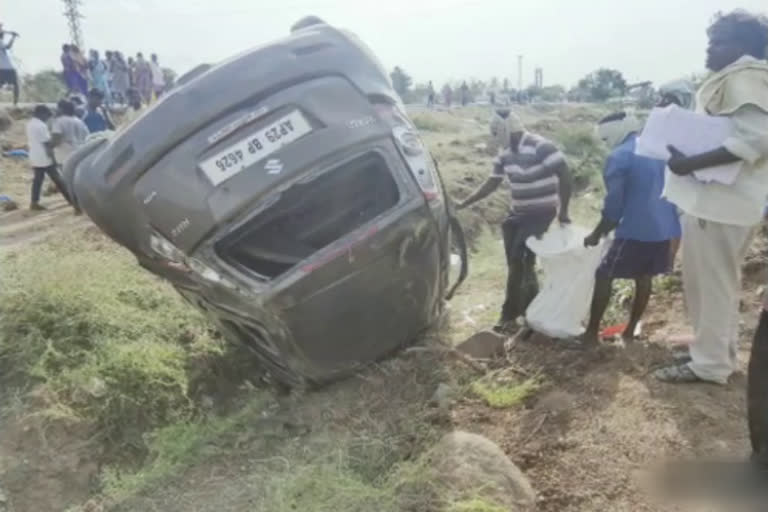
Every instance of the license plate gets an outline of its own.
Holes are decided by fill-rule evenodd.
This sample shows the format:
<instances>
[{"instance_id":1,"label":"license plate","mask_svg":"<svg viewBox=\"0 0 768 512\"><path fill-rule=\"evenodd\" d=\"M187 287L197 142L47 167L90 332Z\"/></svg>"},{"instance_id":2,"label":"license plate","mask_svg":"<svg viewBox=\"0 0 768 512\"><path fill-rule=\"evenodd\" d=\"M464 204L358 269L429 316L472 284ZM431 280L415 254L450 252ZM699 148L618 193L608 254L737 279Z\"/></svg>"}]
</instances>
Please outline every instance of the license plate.
<instances>
[{"instance_id":1,"label":"license plate","mask_svg":"<svg viewBox=\"0 0 768 512\"><path fill-rule=\"evenodd\" d=\"M200 167L214 186L216 186L285 146L293 142L313 130L308 122L300 112L294 111L286 116L275 121L217 154L200 163Z\"/></svg>"}]
</instances>

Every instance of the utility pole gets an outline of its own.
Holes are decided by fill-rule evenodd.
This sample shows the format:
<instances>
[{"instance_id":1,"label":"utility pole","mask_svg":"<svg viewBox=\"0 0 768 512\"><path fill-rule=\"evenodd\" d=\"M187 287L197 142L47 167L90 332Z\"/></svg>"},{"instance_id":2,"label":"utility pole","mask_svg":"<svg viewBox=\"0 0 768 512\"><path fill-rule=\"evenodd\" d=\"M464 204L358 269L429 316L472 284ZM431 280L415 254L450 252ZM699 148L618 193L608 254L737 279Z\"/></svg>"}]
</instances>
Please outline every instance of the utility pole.
<instances>
[{"instance_id":1,"label":"utility pole","mask_svg":"<svg viewBox=\"0 0 768 512\"><path fill-rule=\"evenodd\" d=\"M82 0L63 0L65 7L64 14L67 19L70 33L71 42L77 46L82 50L83 48L83 41L82 32L80 24L80 20L84 18L79 9L82 4Z\"/></svg>"}]
</instances>

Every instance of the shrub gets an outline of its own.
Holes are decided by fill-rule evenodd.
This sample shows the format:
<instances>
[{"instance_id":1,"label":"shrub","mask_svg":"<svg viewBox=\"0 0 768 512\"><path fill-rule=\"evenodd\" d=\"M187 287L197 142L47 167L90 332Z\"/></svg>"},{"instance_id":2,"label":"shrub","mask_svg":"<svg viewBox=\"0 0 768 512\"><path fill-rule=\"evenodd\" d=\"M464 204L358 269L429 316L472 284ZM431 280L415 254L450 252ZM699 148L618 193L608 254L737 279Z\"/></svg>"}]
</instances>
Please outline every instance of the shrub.
<instances>
[{"instance_id":1,"label":"shrub","mask_svg":"<svg viewBox=\"0 0 768 512\"><path fill-rule=\"evenodd\" d=\"M499 409L509 408L519 404L540 388L541 384L538 378L528 378L522 381L506 376L499 372L495 372L482 377L471 384L471 388L472 392L483 400L491 407Z\"/></svg>"},{"instance_id":2,"label":"shrub","mask_svg":"<svg viewBox=\"0 0 768 512\"><path fill-rule=\"evenodd\" d=\"M25 100L29 102L51 102L55 103L66 95L67 90L59 73L53 70L46 70L37 73L24 76L21 86Z\"/></svg>"}]
</instances>

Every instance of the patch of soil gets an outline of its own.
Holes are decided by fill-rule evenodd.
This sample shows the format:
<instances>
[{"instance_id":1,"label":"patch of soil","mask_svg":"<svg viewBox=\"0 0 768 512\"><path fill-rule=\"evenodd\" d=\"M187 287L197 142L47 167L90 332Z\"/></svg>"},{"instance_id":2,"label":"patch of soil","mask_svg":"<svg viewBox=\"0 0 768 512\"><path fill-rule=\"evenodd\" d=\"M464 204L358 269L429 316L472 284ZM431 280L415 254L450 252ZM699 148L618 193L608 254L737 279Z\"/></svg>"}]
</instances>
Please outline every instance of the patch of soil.
<instances>
[{"instance_id":1,"label":"patch of soil","mask_svg":"<svg viewBox=\"0 0 768 512\"><path fill-rule=\"evenodd\" d=\"M8 499L11 512L62 511L69 507L83 502L93 490L98 477L99 467L97 462L99 455L98 445L91 440L93 433L89 427L73 418L54 418L49 416L20 414L14 417L3 419L0 431L0 484ZM40 391L33 401L45 401L44 393Z\"/></svg>"},{"instance_id":2,"label":"patch of soil","mask_svg":"<svg viewBox=\"0 0 768 512\"><path fill-rule=\"evenodd\" d=\"M521 409L494 410L475 400L466 400L453 411L453 421L462 429L479 433L498 443L526 473L539 495L539 511L554 512L594 510L659 511L672 509L653 500L634 477L636 470L647 468L668 458L723 457L745 458L749 448L746 426L744 374L736 374L728 386L707 385L674 386L658 382L650 374L654 368L671 360L673 356L669 345L644 340L625 347L605 345L594 351L571 351L561 343L534 337L531 341L519 343L508 356L511 363L532 375L542 376L546 386ZM682 297L679 292L657 302L648 314L653 325L679 331L683 329ZM749 355L748 342L743 344L739 356L744 369ZM648 337L656 339L657 333L649 328ZM744 340L750 339L750 331L745 329Z\"/></svg>"}]
</instances>

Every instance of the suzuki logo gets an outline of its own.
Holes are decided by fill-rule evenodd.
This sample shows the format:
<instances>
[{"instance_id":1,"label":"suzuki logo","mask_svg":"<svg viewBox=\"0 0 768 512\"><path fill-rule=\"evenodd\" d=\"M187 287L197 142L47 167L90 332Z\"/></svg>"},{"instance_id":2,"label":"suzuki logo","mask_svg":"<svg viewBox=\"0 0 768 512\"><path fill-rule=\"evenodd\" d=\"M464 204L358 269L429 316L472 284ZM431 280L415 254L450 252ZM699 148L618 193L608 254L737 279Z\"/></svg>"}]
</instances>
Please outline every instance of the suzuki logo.
<instances>
[{"instance_id":1,"label":"suzuki logo","mask_svg":"<svg viewBox=\"0 0 768 512\"><path fill-rule=\"evenodd\" d=\"M283 170L284 166L282 162L278 159L271 159L266 162L264 168L268 174L279 174Z\"/></svg>"}]
</instances>

